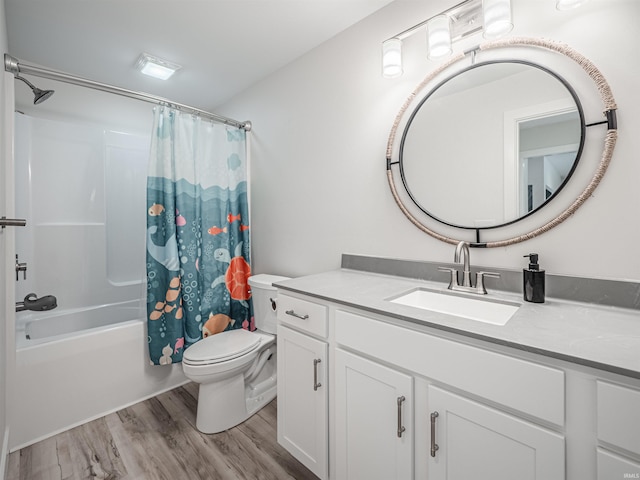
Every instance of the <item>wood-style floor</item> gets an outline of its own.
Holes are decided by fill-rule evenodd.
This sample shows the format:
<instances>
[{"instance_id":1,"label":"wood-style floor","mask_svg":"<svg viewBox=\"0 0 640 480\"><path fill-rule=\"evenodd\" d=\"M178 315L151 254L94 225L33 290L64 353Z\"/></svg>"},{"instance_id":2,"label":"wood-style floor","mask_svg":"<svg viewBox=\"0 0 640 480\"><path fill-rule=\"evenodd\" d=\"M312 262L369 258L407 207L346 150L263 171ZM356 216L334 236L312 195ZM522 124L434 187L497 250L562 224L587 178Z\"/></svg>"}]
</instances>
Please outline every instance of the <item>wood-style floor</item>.
<instances>
[{"instance_id":1,"label":"wood-style floor","mask_svg":"<svg viewBox=\"0 0 640 480\"><path fill-rule=\"evenodd\" d=\"M74 480L78 479L177 480L293 479L297 480L316 479L314 475L276 443L276 399L241 425L222 433L210 435L201 434L195 426L198 385L191 383L47 439L9 455L8 480Z\"/></svg>"}]
</instances>

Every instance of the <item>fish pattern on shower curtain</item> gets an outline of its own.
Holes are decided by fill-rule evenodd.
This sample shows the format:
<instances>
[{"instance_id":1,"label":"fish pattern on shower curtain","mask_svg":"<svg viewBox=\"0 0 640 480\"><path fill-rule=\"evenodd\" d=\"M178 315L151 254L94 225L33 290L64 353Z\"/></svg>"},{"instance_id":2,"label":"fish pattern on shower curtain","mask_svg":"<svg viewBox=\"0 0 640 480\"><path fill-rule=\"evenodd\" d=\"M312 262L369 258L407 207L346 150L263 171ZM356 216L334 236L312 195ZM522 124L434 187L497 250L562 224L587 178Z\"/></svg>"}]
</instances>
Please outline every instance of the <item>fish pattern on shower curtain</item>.
<instances>
[{"instance_id":1,"label":"fish pattern on shower curtain","mask_svg":"<svg viewBox=\"0 0 640 480\"><path fill-rule=\"evenodd\" d=\"M250 254L247 185L246 134L244 130L210 121L166 107L155 107L147 187L147 319L149 352L151 364L162 365L180 362L185 348L202 339L225 330L239 328L254 329L251 295L247 281L250 274Z\"/></svg>"}]
</instances>

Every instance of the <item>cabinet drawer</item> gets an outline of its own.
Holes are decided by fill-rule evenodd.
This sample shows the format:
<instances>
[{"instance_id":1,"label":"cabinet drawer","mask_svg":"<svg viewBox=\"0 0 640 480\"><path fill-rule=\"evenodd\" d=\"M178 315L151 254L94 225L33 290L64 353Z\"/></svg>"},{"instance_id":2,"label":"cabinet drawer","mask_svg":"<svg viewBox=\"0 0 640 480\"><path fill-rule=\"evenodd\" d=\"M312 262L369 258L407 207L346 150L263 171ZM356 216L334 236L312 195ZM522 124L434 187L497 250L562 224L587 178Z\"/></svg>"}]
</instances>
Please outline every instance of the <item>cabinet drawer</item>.
<instances>
[{"instance_id":1,"label":"cabinet drawer","mask_svg":"<svg viewBox=\"0 0 640 480\"><path fill-rule=\"evenodd\" d=\"M633 389L597 380L597 429L598 439L636 454L640 455L640 391Z\"/></svg>"},{"instance_id":2,"label":"cabinet drawer","mask_svg":"<svg viewBox=\"0 0 640 480\"><path fill-rule=\"evenodd\" d=\"M564 425L565 402L564 371L465 344L418 332L355 314L337 310L335 322L336 341L340 344L427 377L560 426Z\"/></svg>"},{"instance_id":3,"label":"cabinet drawer","mask_svg":"<svg viewBox=\"0 0 640 480\"><path fill-rule=\"evenodd\" d=\"M309 301L289 296L285 294L279 293L278 298L278 302L277 317L279 322L301 331L307 332L322 338L327 338L327 326L328 322L327 317L327 306Z\"/></svg>"}]
</instances>

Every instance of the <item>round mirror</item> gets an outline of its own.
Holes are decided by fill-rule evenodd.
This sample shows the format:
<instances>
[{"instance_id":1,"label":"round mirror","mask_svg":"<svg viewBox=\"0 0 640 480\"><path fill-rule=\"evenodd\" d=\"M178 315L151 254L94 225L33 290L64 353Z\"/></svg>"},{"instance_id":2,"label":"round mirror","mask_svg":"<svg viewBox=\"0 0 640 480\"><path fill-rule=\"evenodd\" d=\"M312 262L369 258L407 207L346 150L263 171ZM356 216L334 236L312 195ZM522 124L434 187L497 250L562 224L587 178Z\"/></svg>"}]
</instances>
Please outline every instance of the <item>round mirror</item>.
<instances>
[{"instance_id":1,"label":"round mirror","mask_svg":"<svg viewBox=\"0 0 640 480\"><path fill-rule=\"evenodd\" d=\"M463 239L475 247L500 247L523 241L544 233L567 219L590 197L604 175L611 159L617 138L616 104L609 86L597 67L583 56L566 45L542 39L514 38L482 44L475 50L461 54L437 68L411 93L395 120L387 144L387 176L393 197L403 213L416 227L435 238L454 245ZM567 186L583 153L587 127L606 127L602 155L591 180L580 193L579 183L585 180L585 169L581 166L576 176L580 181ZM589 108L590 122L586 122L582 104L574 88L562 77L550 69L533 62L532 47L552 57L544 57L575 79ZM519 234L517 225L502 229L532 215L556 199L562 199L537 217L543 220L532 229L535 219L522 222L524 233ZM599 111L591 96L583 95L595 87L605 107ZM510 60L495 60L502 48L509 49ZM487 61L476 63L476 54L492 50ZM586 168L592 168L595 151L589 149ZM590 86L580 75L580 68L592 82ZM597 121L593 114L604 115ZM403 132L397 144L395 136ZM517 59L522 52L527 59ZM476 241L468 241L473 233ZM590 134L590 141L599 137Z\"/></svg>"},{"instance_id":2,"label":"round mirror","mask_svg":"<svg viewBox=\"0 0 640 480\"><path fill-rule=\"evenodd\" d=\"M408 195L423 212L442 223L463 228L492 228L514 222L540 208L558 192L569 179L579 159L584 141L584 118L579 100L564 80L543 67L523 62L510 61L477 64L440 83L425 96L409 117L400 145L400 172Z\"/></svg>"}]
</instances>

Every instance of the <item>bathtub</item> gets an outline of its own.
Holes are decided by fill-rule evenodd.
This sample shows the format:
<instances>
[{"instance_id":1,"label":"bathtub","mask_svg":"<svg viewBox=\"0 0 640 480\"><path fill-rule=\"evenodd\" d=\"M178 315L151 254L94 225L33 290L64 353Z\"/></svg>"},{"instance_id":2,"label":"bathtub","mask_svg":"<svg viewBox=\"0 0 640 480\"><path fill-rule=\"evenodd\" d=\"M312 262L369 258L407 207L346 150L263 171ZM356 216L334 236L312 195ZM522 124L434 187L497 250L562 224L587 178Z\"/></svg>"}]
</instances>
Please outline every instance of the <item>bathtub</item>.
<instances>
[{"instance_id":1,"label":"bathtub","mask_svg":"<svg viewBox=\"0 0 640 480\"><path fill-rule=\"evenodd\" d=\"M65 310L56 309L44 312L24 311L16 314L17 348L67 338L70 334L83 333L87 330L115 326L121 323L139 319L144 317L143 306L139 300L126 302Z\"/></svg>"},{"instance_id":2,"label":"bathtub","mask_svg":"<svg viewBox=\"0 0 640 480\"><path fill-rule=\"evenodd\" d=\"M16 314L16 345L15 372L9 379L9 450L13 451L189 382L182 372L181 364L166 366L154 366L149 363L145 315L140 312L140 300L125 303L70 310L53 310L46 312L20 312Z\"/></svg>"}]
</instances>

